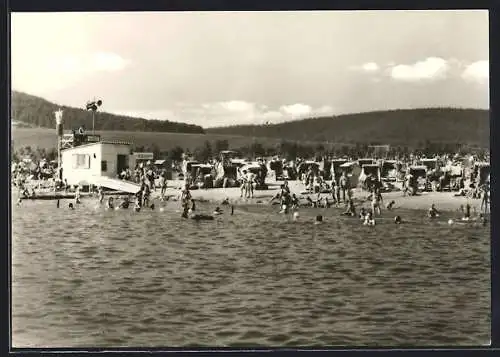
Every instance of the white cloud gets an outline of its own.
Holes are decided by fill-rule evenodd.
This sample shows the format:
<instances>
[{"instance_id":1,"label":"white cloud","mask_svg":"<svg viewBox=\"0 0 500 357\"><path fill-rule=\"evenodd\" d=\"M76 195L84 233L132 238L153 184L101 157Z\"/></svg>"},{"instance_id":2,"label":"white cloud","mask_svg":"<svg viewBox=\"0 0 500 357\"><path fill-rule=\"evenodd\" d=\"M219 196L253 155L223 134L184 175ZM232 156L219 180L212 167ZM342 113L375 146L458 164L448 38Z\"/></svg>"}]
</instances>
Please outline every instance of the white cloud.
<instances>
[{"instance_id":1,"label":"white cloud","mask_svg":"<svg viewBox=\"0 0 500 357\"><path fill-rule=\"evenodd\" d=\"M378 71L379 69L379 65L374 62L368 62L370 63L366 63L362 65L363 70L370 72Z\"/></svg>"},{"instance_id":2,"label":"white cloud","mask_svg":"<svg viewBox=\"0 0 500 357\"><path fill-rule=\"evenodd\" d=\"M311 106L303 104L297 103L296 104L288 105L281 106L280 109L283 113L289 115L293 117L299 117L310 114L312 110Z\"/></svg>"},{"instance_id":3,"label":"white cloud","mask_svg":"<svg viewBox=\"0 0 500 357\"><path fill-rule=\"evenodd\" d=\"M334 109L330 106L326 105L315 108L305 104L298 103L290 105L284 105L277 109L270 109L265 105L238 100L221 102L207 103L199 105L185 103L174 105L172 109L156 110L130 110L126 111L120 110L110 110L111 113L148 119L153 119L166 120L189 123L200 125L207 127L247 124L255 124L278 123L290 120L318 116L330 115L334 113Z\"/></svg>"},{"instance_id":4,"label":"white cloud","mask_svg":"<svg viewBox=\"0 0 500 357\"><path fill-rule=\"evenodd\" d=\"M90 62L89 67L92 69L99 71L119 71L125 69L130 62L131 61L126 60L117 54L113 53L105 52L98 52L93 55Z\"/></svg>"},{"instance_id":5,"label":"white cloud","mask_svg":"<svg viewBox=\"0 0 500 357\"><path fill-rule=\"evenodd\" d=\"M39 58L40 68L36 69L30 67L29 64L22 62L13 63L12 68L12 84L13 88L29 92L35 94L53 90L61 90L77 83L88 76L98 72L114 72L124 70L131 62L114 53L106 52L101 52L89 54L52 52L49 57Z\"/></svg>"},{"instance_id":6,"label":"white cloud","mask_svg":"<svg viewBox=\"0 0 500 357\"><path fill-rule=\"evenodd\" d=\"M394 66L390 69L390 74L392 78L396 80L411 82L425 80L432 80L444 78L447 74L450 68L448 61L441 58L434 57L430 57L426 59L410 65L402 64Z\"/></svg>"},{"instance_id":7,"label":"white cloud","mask_svg":"<svg viewBox=\"0 0 500 357\"><path fill-rule=\"evenodd\" d=\"M255 110L255 105L256 104L238 100L232 100L234 101L223 102L219 104L222 108L228 111L236 112L240 112L253 111Z\"/></svg>"},{"instance_id":8,"label":"white cloud","mask_svg":"<svg viewBox=\"0 0 500 357\"><path fill-rule=\"evenodd\" d=\"M126 60L117 54L113 53L100 52L89 55L63 54L53 56L46 61L46 68L54 75L61 73L67 74L69 72L81 75L87 75L90 73L101 71L119 71L125 69L130 62L131 61Z\"/></svg>"},{"instance_id":9,"label":"white cloud","mask_svg":"<svg viewBox=\"0 0 500 357\"><path fill-rule=\"evenodd\" d=\"M351 66L349 68L350 70L357 71L370 72L368 73L378 72L380 68L378 64L374 62L368 62L361 65Z\"/></svg>"},{"instance_id":10,"label":"white cloud","mask_svg":"<svg viewBox=\"0 0 500 357\"><path fill-rule=\"evenodd\" d=\"M462 73L462 78L469 81L473 81L481 83L488 82L489 80L489 60L481 60L483 61L478 61L471 64L465 67L465 69Z\"/></svg>"},{"instance_id":11,"label":"white cloud","mask_svg":"<svg viewBox=\"0 0 500 357\"><path fill-rule=\"evenodd\" d=\"M314 113L319 114L333 114L334 110L333 107L326 105L314 110Z\"/></svg>"}]
</instances>

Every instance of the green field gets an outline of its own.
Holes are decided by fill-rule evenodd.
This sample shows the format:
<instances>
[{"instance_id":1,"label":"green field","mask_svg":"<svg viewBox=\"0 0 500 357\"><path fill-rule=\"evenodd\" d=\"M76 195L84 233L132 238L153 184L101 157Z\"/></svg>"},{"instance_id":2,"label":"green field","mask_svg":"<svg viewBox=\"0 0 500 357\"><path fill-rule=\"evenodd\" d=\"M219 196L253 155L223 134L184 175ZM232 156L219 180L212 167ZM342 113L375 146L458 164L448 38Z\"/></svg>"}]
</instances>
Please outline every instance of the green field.
<instances>
[{"instance_id":1,"label":"green field","mask_svg":"<svg viewBox=\"0 0 500 357\"><path fill-rule=\"evenodd\" d=\"M245 136L217 134L196 134L153 132L110 131L96 131L96 134L101 135L102 140L114 140L127 141L132 143L137 147L150 147L154 144L158 147L160 151L167 151L177 146L191 150L202 145L208 140L212 144L217 140L227 140L231 149L236 149L250 144L255 141L259 142L266 147L274 146L282 141L277 138L257 138ZM12 128L12 140L15 150L27 146L43 148L48 149L57 147L56 133L55 129L39 128Z\"/></svg>"}]
</instances>

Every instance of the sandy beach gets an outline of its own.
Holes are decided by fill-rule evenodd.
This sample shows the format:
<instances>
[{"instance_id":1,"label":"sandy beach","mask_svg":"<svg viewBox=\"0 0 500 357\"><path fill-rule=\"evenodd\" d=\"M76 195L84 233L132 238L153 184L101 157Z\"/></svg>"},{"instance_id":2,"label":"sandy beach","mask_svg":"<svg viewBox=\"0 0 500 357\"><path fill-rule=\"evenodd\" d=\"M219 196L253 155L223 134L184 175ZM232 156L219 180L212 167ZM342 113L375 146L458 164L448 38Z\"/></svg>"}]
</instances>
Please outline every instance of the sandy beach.
<instances>
[{"instance_id":1,"label":"sandy beach","mask_svg":"<svg viewBox=\"0 0 500 357\"><path fill-rule=\"evenodd\" d=\"M416 196L403 196L402 191L395 191L393 192L383 193L384 204L395 200L395 208L427 210L433 202L439 210L451 211L455 211L459 210L461 205L465 205L468 203L479 211L481 200L477 199L472 200L465 197L456 197L454 192L423 192ZM195 200L214 202L220 202L227 197L232 204L265 204L278 192L281 182L270 182L268 190L255 190L253 199L240 198L240 188L229 188L201 189L191 190L191 194ZM179 180L170 180L168 184L166 195L176 197L180 194L183 182ZM289 181L289 185L291 192L296 194L300 198L304 198L308 195L301 194L305 189L303 184L299 181ZM357 202L363 202L369 194L359 188L354 190L354 197ZM159 198L159 188L152 195L153 198ZM366 201L362 206L369 206L370 202ZM325 197L331 195L327 194L321 194Z\"/></svg>"}]
</instances>

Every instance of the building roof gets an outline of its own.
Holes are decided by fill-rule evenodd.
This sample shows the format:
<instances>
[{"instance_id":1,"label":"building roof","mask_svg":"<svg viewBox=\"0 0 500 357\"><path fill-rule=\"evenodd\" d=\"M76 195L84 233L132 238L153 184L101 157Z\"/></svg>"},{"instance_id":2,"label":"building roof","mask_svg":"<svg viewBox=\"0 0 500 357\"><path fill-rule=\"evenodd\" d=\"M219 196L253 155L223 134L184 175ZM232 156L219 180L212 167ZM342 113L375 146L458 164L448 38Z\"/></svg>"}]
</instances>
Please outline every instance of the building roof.
<instances>
[{"instance_id":1,"label":"building roof","mask_svg":"<svg viewBox=\"0 0 500 357\"><path fill-rule=\"evenodd\" d=\"M63 149L62 151L66 151L70 150L77 149L84 147L88 147L90 146L103 144L110 145L132 145L132 143L123 141L100 141L98 142L94 142L80 145L68 148Z\"/></svg>"}]
</instances>

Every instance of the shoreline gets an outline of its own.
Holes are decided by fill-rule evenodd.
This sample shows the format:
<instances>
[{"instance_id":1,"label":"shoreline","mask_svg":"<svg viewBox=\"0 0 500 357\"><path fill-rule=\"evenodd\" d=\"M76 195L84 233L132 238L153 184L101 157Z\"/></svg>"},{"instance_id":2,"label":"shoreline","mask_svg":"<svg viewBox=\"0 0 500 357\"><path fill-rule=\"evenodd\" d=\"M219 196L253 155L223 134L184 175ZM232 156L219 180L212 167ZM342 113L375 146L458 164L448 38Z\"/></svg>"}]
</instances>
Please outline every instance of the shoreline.
<instances>
[{"instance_id":1,"label":"shoreline","mask_svg":"<svg viewBox=\"0 0 500 357\"><path fill-rule=\"evenodd\" d=\"M473 210L480 211L481 199L471 199L461 196L456 197L454 192L424 192L420 193L416 196L403 196L402 191L394 191L390 192L382 193L383 200L382 209L384 210L387 203L393 200L395 201L394 208L399 208L413 210L427 210L434 203L438 210L447 211L456 211L460 210L460 206L470 205ZM190 190L192 197L199 202L220 203L227 198L232 205L264 205L269 204L269 200L278 192L282 182L268 182L269 189L265 190L254 190L254 198L244 198L240 197L241 192L239 187L225 188L198 189ZM169 180L165 195L166 196L177 200L180 195L183 185L183 181L179 180ZM353 195L357 210L362 207L366 208L370 207L370 201L365 200L369 193L358 188L356 188ZM299 199L304 199L308 196L312 197L317 194L303 194L304 188L303 184L299 181L289 181L289 185L291 192L296 194ZM57 193L53 192L33 198L23 198L23 200L45 200L50 199L42 196L62 196L59 198L63 200L72 199L73 193L66 193L61 192ZM156 190L151 192L151 200L158 200L160 197L160 189L156 187ZM93 195L82 191L81 198L86 199L94 197ZM120 193L110 192L105 196L113 196L120 195ZM331 194L323 193L320 197L331 197ZM343 202L337 207L343 207ZM12 196L15 197L14 190Z\"/></svg>"},{"instance_id":2,"label":"shoreline","mask_svg":"<svg viewBox=\"0 0 500 357\"><path fill-rule=\"evenodd\" d=\"M395 201L394 208L398 208L416 210L427 210L434 203L438 210L447 211L458 211L462 205L470 204L471 208L480 211L481 199L469 199L463 196L454 196L457 192L424 192L420 193L416 196L403 196L402 191L387 192L382 194L384 200L382 209L384 210L387 203L393 200ZM231 188L199 189L190 191L193 199L204 202L219 203L228 198L230 203L235 205L248 204L268 204L268 201L278 192L281 182L270 182L268 190L254 190L254 198L240 198L240 188ZM370 206L370 202L365 200L369 193L358 188L355 188L353 196L356 204L356 208L366 207ZM299 199L309 196L313 197L314 194L300 194L305 189L301 182L297 181L289 181L289 185L291 192L296 194ZM173 180L168 182L170 184L166 191L166 196L172 196L177 197L180 193L183 181L177 181ZM152 199L158 199L160 190L152 191ZM321 197L331 197L331 194L321 194Z\"/></svg>"}]
</instances>

